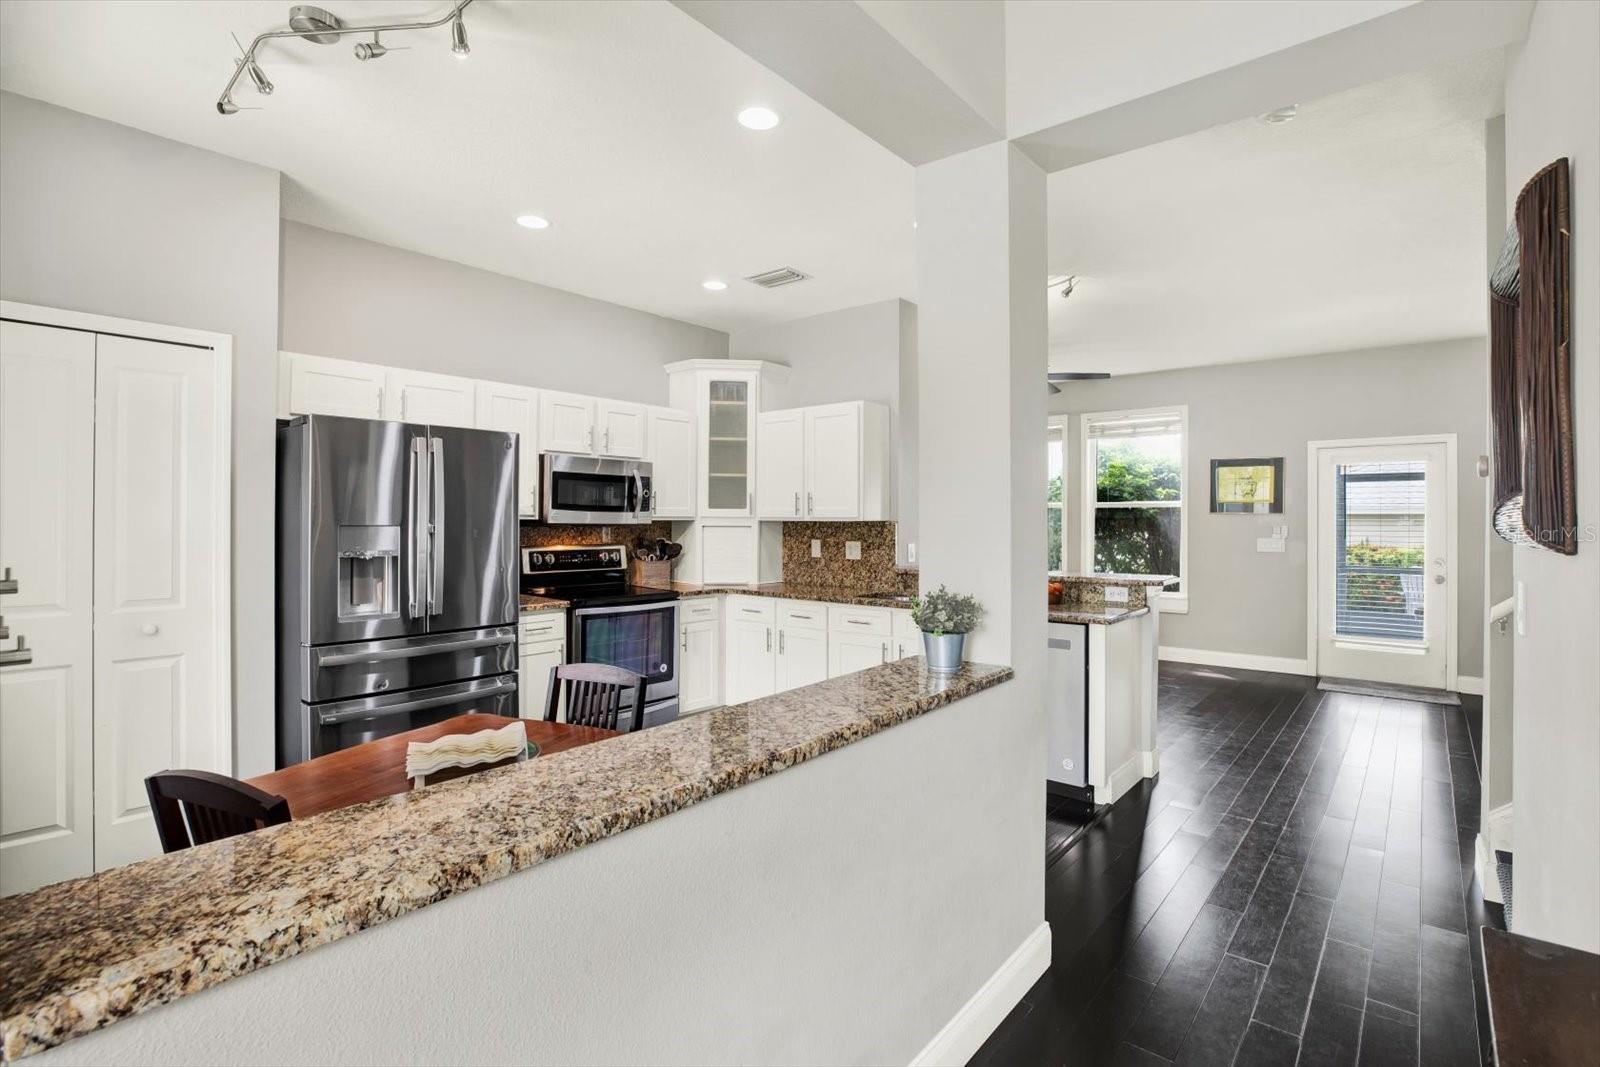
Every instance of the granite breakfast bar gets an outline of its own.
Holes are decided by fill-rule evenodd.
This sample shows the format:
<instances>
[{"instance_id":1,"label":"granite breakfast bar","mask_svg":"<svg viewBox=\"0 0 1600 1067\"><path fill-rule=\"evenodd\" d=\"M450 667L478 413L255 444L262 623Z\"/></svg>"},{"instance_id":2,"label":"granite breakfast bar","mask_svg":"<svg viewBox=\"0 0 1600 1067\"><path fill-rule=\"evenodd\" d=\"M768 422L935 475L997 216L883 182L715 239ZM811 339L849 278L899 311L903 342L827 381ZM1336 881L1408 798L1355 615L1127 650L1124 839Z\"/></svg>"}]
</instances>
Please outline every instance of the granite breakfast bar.
<instances>
[{"instance_id":1,"label":"granite breakfast bar","mask_svg":"<svg viewBox=\"0 0 1600 1067\"><path fill-rule=\"evenodd\" d=\"M5 1061L37 1055L37 1062L422 1061L628 1062L671 1047L679 1059L910 1059L1017 946L1042 935L1005 920L1024 909L992 905L1037 883L1038 789L1003 772L1036 759L1040 716L1005 700L1009 668L970 664L954 677L931 676L915 658L432 787L214 843L0 901L0 1030ZM993 926L956 960L929 966L942 924L955 920ZM673 1025L690 1011L725 1020L690 1038ZM915 1006L885 1013L863 1009L892 991ZM786 1003L766 1002L780 972ZM514 1016L495 1019L495 1004L515 1003Z\"/></svg>"}]
</instances>

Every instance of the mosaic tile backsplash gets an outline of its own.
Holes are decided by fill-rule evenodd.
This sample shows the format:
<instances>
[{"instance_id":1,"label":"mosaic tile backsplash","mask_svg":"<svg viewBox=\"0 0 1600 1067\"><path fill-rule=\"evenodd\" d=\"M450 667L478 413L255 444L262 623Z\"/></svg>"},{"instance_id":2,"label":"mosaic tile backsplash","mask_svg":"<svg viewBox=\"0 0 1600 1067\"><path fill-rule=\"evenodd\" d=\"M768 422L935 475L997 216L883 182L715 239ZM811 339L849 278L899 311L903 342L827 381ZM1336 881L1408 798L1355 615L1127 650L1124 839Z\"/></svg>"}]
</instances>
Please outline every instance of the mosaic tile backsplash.
<instances>
[{"instance_id":1,"label":"mosaic tile backsplash","mask_svg":"<svg viewBox=\"0 0 1600 1067\"><path fill-rule=\"evenodd\" d=\"M895 557L895 524L891 522L784 522L782 543L783 579L786 584L849 589L864 592L917 592L917 571L897 568ZM845 541L860 541L861 559L845 560ZM813 538L822 541L822 558L811 558L810 543Z\"/></svg>"},{"instance_id":2,"label":"mosaic tile backsplash","mask_svg":"<svg viewBox=\"0 0 1600 1067\"><path fill-rule=\"evenodd\" d=\"M522 548L618 544L631 548L644 540L673 539L670 522L661 521L645 525L559 525L525 522L521 524L520 543Z\"/></svg>"}]
</instances>

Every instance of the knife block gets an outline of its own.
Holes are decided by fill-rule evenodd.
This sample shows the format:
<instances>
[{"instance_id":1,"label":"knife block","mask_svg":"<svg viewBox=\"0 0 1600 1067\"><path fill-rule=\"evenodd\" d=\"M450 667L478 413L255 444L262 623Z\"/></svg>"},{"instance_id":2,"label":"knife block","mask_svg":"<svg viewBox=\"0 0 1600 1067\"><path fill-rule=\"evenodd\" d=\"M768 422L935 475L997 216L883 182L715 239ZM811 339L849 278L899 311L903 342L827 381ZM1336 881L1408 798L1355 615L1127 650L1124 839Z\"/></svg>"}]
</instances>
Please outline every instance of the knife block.
<instances>
[{"instance_id":1,"label":"knife block","mask_svg":"<svg viewBox=\"0 0 1600 1067\"><path fill-rule=\"evenodd\" d=\"M650 588L670 589L672 584L671 561L642 561L635 559L629 559L629 581L632 585Z\"/></svg>"}]
</instances>

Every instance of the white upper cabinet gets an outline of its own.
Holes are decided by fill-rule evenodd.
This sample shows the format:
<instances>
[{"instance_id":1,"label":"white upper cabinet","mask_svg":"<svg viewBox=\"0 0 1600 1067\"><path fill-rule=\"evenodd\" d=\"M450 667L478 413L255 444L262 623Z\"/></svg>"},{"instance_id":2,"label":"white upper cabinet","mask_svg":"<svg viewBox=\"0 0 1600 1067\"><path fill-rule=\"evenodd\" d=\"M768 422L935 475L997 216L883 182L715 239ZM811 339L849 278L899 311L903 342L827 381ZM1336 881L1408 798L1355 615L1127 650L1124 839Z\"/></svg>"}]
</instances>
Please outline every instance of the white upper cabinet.
<instances>
[{"instance_id":1,"label":"white upper cabinet","mask_svg":"<svg viewBox=\"0 0 1600 1067\"><path fill-rule=\"evenodd\" d=\"M756 360L685 360L668 366L671 407L694 412L697 420L698 517L707 518L750 518L756 515L756 475L758 463L757 413L774 401L778 387L788 376L788 367Z\"/></svg>"},{"instance_id":2,"label":"white upper cabinet","mask_svg":"<svg viewBox=\"0 0 1600 1067\"><path fill-rule=\"evenodd\" d=\"M596 403L596 453L603 456L640 459L645 457L646 437L646 410L643 405L600 399Z\"/></svg>"},{"instance_id":3,"label":"white upper cabinet","mask_svg":"<svg viewBox=\"0 0 1600 1067\"><path fill-rule=\"evenodd\" d=\"M475 424L475 383L472 379L412 370L388 369L383 396L383 418L411 423L472 428Z\"/></svg>"},{"instance_id":4,"label":"white upper cabinet","mask_svg":"<svg viewBox=\"0 0 1600 1067\"><path fill-rule=\"evenodd\" d=\"M540 451L585 454L595 453L597 441L594 431L596 417L597 401L593 397L544 390L540 392L539 413Z\"/></svg>"},{"instance_id":5,"label":"white upper cabinet","mask_svg":"<svg viewBox=\"0 0 1600 1067\"><path fill-rule=\"evenodd\" d=\"M757 450L758 461L756 482L757 514L762 519L800 519L804 514L805 472L805 408L785 411L765 412L758 417Z\"/></svg>"},{"instance_id":6,"label":"white upper cabinet","mask_svg":"<svg viewBox=\"0 0 1600 1067\"><path fill-rule=\"evenodd\" d=\"M665 408L651 408L648 412L648 452L652 467L655 517L689 519L695 517L696 463L695 421L691 413Z\"/></svg>"},{"instance_id":7,"label":"white upper cabinet","mask_svg":"<svg viewBox=\"0 0 1600 1067\"><path fill-rule=\"evenodd\" d=\"M805 409L804 422L806 485L805 511L808 517L822 519L861 519L878 517L863 513L870 507L863 495L865 449L862 432L865 404L845 403Z\"/></svg>"},{"instance_id":8,"label":"white upper cabinet","mask_svg":"<svg viewBox=\"0 0 1600 1067\"><path fill-rule=\"evenodd\" d=\"M386 368L375 365L303 354L283 352L280 356L280 414L284 417L307 414L321 414L370 419L384 418Z\"/></svg>"},{"instance_id":9,"label":"white upper cabinet","mask_svg":"<svg viewBox=\"0 0 1600 1067\"><path fill-rule=\"evenodd\" d=\"M540 496L539 487L538 409L539 391L527 387L480 381L476 383L475 423L478 428L516 433L518 441L518 511L521 518L538 518Z\"/></svg>"}]
</instances>

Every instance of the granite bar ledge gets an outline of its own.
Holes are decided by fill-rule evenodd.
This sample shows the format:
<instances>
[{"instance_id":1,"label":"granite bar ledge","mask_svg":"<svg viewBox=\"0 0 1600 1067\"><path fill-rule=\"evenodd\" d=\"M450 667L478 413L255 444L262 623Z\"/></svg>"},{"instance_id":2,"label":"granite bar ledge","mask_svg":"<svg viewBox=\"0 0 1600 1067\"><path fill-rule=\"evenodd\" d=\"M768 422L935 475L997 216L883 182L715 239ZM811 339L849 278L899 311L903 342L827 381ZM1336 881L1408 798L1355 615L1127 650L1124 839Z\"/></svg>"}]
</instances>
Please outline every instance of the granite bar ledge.
<instances>
[{"instance_id":1,"label":"granite bar ledge","mask_svg":"<svg viewBox=\"0 0 1600 1067\"><path fill-rule=\"evenodd\" d=\"M0 1051L7 1063L488 883L861 740L1008 680L1011 668L969 663L954 677L931 676L921 659L908 659L759 700L698 715L675 723L116 869L0 901L0 958L6 961L7 979L0 993Z\"/></svg>"}]
</instances>

